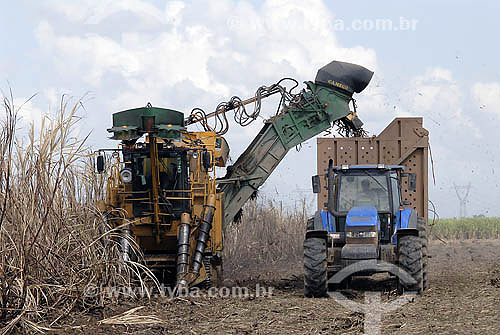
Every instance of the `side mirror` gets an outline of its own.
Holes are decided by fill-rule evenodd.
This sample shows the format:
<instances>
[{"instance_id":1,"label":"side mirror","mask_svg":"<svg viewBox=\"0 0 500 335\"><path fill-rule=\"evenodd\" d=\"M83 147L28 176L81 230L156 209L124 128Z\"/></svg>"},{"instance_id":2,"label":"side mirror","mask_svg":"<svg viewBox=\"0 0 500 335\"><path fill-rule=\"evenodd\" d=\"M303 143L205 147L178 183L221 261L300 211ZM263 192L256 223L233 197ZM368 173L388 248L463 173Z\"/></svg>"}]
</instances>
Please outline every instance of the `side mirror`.
<instances>
[{"instance_id":1,"label":"side mirror","mask_svg":"<svg viewBox=\"0 0 500 335\"><path fill-rule=\"evenodd\" d=\"M409 173L408 176L408 190L411 191L416 191L417 185L416 178L416 174L414 173Z\"/></svg>"},{"instance_id":2,"label":"side mirror","mask_svg":"<svg viewBox=\"0 0 500 335\"><path fill-rule=\"evenodd\" d=\"M96 169L98 173L103 173L105 169L104 155L100 155L98 157L97 155L96 165Z\"/></svg>"},{"instance_id":3,"label":"side mirror","mask_svg":"<svg viewBox=\"0 0 500 335\"><path fill-rule=\"evenodd\" d=\"M321 187L320 176L316 175L314 176L312 176L312 185L313 193L318 194L316 193L320 193L321 189Z\"/></svg>"}]
</instances>

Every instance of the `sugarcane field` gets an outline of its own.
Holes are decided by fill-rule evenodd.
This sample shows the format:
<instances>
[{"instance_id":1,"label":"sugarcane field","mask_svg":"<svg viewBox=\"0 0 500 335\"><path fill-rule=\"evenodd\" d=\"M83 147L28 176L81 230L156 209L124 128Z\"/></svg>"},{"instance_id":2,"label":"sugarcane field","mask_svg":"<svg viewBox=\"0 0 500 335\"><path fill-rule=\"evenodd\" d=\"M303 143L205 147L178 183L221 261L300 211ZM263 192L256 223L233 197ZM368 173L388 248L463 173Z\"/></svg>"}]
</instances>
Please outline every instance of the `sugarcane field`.
<instances>
[{"instance_id":1,"label":"sugarcane field","mask_svg":"<svg viewBox=\"0 0 500 335\"><path fill-rule=\"evenodd\" d=\"M500 76L496 56L500 48L487 37L500 28L497 18L500 3L484 0L475 3L425 0L417 3L359 1L355 3L318 0L121 0L47 0L4 3L0 22L0 334L500 334L500 190L496 160L500 157Z\"/></svg>"}]
</instances>

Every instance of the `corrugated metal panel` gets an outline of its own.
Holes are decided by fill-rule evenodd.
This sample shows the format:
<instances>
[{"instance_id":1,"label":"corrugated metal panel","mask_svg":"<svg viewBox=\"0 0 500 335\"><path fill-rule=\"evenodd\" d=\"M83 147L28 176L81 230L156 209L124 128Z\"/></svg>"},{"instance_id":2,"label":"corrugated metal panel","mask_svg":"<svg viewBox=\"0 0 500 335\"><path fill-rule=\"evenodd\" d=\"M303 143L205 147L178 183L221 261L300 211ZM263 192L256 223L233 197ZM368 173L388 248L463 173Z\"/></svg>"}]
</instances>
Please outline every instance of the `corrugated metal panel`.
<instances>
[{"instance_id":1,"label":"corrugated metal panel","mask_svg":"<svg viewBox=\"0 0 500 335\"><path fill-rule=\"evenodd\" d=\"M379 136L368 138L317 138L317 166L319 175L324 174L328 168L329 160L333 160L333 165L340 165L347 164L352 165L375 164L400 165L405 166L405 172L415 173L417 177L417 188L415 192L408 191L407 178L403 178L402 193L403 200L409 201L412 207L416 209L420 216L427 217L428 201L428 131L423 128L423 118L396 118L389 124ZM324 208L324 204L327 200L327 191L323 189L318 196L318 208Z\"/></svg>"}]
</instances>

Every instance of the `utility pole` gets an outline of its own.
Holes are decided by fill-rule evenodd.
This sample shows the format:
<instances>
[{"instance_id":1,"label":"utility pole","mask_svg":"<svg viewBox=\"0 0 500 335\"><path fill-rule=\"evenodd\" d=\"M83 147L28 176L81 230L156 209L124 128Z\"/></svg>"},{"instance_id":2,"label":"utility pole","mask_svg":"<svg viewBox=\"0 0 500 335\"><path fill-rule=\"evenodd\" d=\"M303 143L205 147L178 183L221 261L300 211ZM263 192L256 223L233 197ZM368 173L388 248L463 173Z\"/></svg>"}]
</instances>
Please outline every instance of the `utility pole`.
<instances>
[{"instance_id":1,"label":"utility pole","mask_svg":"<svg viewBox=\"0 0 500 335\"><path fill-rule=\"evenodd\" d=\"M470 191L471 185L470 181L467 185L463 186L457 186L454 182L453 186L454 184L455 191L459 200L459 216L457 217L462 218L467 217L467 208L466 210L467 199Z\"/></svg>"}]
</instances>

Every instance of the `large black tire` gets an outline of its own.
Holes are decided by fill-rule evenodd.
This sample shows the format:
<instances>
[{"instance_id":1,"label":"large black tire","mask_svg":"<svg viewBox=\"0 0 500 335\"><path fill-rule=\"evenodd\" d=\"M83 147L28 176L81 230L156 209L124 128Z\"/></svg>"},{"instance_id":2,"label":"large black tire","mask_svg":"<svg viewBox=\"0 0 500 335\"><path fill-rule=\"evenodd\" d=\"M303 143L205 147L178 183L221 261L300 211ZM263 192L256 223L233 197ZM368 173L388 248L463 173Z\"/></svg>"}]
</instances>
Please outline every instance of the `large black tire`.
<instances>
[{"instance_id":1,"label":"large black tire","mask_svg":"<svg viewBox=\"0 0 500 335\"><path fill-rule=\"evenodd\" d=\"M428 238L427 227L425 219L422 217L418 217L417 224L417 228L422 244L423 269L423 286L424 292L428 287Z\"/></svg>"},{"instance_id":2,"label":"large black tire","mask_svg":"<svg viewBox=\"0 0 500 335\"><path fill-rule=\"evenodd\" d=\"M304 240L304 295L309 298L318 298L327 296L327 248L325 238L311 237Z\"/></svg>"},{"instance_id":3,"label":"large black tire","mask_svg":"<svg viewBox=\"0 0 500 335\"><path fill-rule=\"evenodd\" d=\"M419 294L422 294L424 290L424 263L422 239L419 236L407 235L405 236L400 236L399 239L398 258L400 267L414 278L416 282L416 285L407 286L400 282L401 287L406 290L415 292Z\"/></svg>"}]
</instances>

